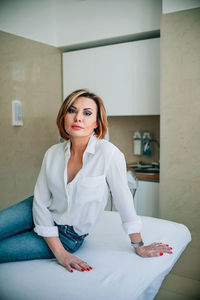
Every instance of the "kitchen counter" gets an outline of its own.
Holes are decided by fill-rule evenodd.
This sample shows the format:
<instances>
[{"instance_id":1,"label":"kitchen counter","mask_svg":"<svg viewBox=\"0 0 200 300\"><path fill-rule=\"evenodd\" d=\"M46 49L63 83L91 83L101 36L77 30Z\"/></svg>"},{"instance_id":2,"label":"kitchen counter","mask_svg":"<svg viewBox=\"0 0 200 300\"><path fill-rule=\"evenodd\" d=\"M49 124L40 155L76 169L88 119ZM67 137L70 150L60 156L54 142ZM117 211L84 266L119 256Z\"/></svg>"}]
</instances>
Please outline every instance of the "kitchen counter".
<instances>
[{"instance_id":1,"label":"kitchen counter","mask_svg":"<svg viewBox=\"0 0 200 300\"><path fill-rule=\"evenodd\" d=\"M133 174L138 180L155 182L159 182L160 180L160 172L159 165L155 163L150 164L146 164L142 162L136 162L138 163L133 163L127 164L127 170L129 170L134 173Z\"/></svg>"},{"instance_id":2,"label":"kitchen counter","mask_svg":"<svg viewBox=\"0 0 200 300\"><path fill-rule=\"evenodd\" d=\"M160 179L160 175L158 174L154 174L140 173L134 172L133 168L132 170L131 170L138 180L148 181L155 182L159 182Z\"/></svg>"}]
</instances>

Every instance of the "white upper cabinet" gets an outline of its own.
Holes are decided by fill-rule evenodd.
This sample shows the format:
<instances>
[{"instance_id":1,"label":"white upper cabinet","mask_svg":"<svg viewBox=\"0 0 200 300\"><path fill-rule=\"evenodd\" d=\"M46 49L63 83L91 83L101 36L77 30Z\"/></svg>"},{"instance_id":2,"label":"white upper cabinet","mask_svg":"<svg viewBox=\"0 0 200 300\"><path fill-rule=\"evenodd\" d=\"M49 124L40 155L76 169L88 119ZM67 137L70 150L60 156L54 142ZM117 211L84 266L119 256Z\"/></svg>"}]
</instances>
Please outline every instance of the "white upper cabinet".
<instances>
[{"instance_id":1,"label":"white upper cabinet","mask_svg":"<svg viewBox=\"0 0 200 300\"><path fill-rule=\"evenodd\" d=\"M102 97L105 104L108 115L113 116L138 115L158 115L160 112L160 46L159 48L160 38L125 43L64 53L63 56L63 85L64 97L74 90L82 88L86 88Z\"/></svg>"},{"instance_id":2,"label":"white upper cabinet","mask_svg":"<svg viewBox=\"0 0 200 300\"><path fill-rule=\"evenodd\" d=\"M89 88L92 92L95 86L95 76L94 78L95 70L95 53L94 49L88 49L86 50L77 51L65 53L63 55L63 92L64 98L70 93L75 90L83 88Z\"/></svg>"}]
</instances>

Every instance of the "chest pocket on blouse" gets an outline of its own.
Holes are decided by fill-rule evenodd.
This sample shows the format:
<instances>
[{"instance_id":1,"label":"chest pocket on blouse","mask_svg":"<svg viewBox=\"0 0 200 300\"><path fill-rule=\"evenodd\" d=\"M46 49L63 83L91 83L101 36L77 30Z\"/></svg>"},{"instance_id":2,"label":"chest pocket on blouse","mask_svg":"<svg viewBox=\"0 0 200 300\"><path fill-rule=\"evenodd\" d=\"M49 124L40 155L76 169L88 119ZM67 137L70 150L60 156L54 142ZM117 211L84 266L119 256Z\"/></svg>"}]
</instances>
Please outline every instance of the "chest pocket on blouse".
<instances>
[{"instance_id":1,"label":"chest pocket on blouse","mask_svg":"<svg viewBox=\"0 0 200 300\"><path fill-rule=\"evenodd\" d=\"M104 196L106 189L107 183L104 175L100 175L102 176L88 177L81 178L77 184L77 194L76 201L79 205L83 205L89 202L101 202Z\"/></svg>"}]
</instances>

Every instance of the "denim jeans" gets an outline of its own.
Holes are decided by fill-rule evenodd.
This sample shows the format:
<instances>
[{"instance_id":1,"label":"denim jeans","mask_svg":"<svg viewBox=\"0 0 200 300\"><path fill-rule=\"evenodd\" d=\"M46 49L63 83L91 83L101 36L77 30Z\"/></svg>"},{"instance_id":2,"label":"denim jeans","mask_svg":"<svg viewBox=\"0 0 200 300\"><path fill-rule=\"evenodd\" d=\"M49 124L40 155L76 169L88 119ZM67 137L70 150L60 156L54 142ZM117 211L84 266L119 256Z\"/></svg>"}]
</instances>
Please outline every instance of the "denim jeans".
<instances>
[{"instance_id":1,"label":"denim jeans","mask_svg":"<svg viewBox=\"0 0 200 300\"><path fill-rule=\"evenodd\" d=\"M32 214L33 195L23 201L0 211L0 262L6 262L27 260L55 258L54 254L52 252L42 237L36 234L33 230L34 226ZM64 225L60 225L54 224L58 226L59 233L59 237L64 247L68 252L72 253L79 249L83 242L85 237L89 234L87 234L80 236L74 231L73 226Z\"/></svg>"}]
</instances>

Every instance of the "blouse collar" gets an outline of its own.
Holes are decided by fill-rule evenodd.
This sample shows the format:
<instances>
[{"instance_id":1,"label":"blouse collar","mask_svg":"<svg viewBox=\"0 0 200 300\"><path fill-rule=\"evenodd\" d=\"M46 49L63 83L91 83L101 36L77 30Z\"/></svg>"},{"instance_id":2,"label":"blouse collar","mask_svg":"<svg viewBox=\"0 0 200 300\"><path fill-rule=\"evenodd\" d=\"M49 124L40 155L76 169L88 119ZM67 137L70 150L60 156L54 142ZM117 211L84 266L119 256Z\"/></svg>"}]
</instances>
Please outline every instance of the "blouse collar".
<instances>
[{"instance_id":1,"label":"blouse collar","mask_svg":"<svg viewBox=\"0 0 200 300\"><path fill-rule=\"evenodd\" d=\"M93 133L90 137L89 141L85 150L85 152L93 154L95 154L95 148L97 140L95 133ZM68 153L66 152L70 151L71 141L69 140L71 139L67 140L65 145L64 148L65 153Z\"/></svg>"}]
</instances>

